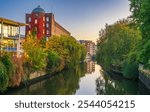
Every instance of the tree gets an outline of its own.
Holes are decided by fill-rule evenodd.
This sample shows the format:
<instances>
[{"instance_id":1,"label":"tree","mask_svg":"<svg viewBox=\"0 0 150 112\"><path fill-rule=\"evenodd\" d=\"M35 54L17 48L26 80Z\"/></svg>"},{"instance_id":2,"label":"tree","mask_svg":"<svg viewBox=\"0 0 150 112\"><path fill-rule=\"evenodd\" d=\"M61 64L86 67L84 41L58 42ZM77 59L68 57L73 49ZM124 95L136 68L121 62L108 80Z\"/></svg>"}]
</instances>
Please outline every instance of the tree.
<instances>
[{"instance_id":1,"label":"tree","mask_svg":"<svg viewBox=\"0 0 150 112\"><path fill-rule=\"evenodd\" d=\"M129 53L130 55L134 48L135 49L141 39L141 34L139 30L130 26L131 22L132 21L126 20L120 20L122 21L118 21L112 25L106 25L106 28L100 32L104 33L99 35L101 36L100 37L97 44L98 46L97 55L97 59L98 63L102 65L104 68L109 70L112 69L113 66L118 67L121 72L123 68L124 67L124 63L128 61L127 60L129 57ZM131 61L133 62L133 60L130 60L127 65L128 65L132 62ZM122 69L120 69L121 67Z\"/></svg>"},{"instance_id":2,"label":"tree","mask_svg":"<svg viewBox=\"0 0 150 112\"><path fill-rule=\"evenodd\" d=\"M150 54L149 50L150 52L150 46L149 48L150 44L150 12L149 14L150 10L150 0L130 0L131 4L130 5L130 9L132 13L132 17L135 21L135 22L140 29L142 33L142 40L140 45L142 46L139 46L140 50L138 57L139 57L139 62L144 64L146 68L150 69Z\"/></svg>"},{"instance_id":3,"label":"tree","mask_svg":"<svg viewBox=\"0 0 150 112\"><path fill-rule=\"evenodd\" d=\"M41 70L46 67L46 62L47 52L46 54L45 49L42 48L40 43L40 39L39 41L36 37L31 36L33 35L29 35L25 38L27 39L23 42L23 48L25 52L26 62L27 63L29 64L32 69L33 67L33 71L40 70Z\"/></svg>"},{"instance_id":4,"label":"tree","mask_svg":"<svg viewBox=\"0 0 150 112\"><path fill-rule=\"evenodd\" d=\"M85 52L85 47L77 42L73 37L63 36L57 37L59 36L53 36L53 38L52 36L46 44L46 48L48 52L53 53L56 55L58 55L60 60L61 60L60 65L60 67L62 63L64 67L68 68L75 65L76 64L80 62L80 61L85 59L86 51Z\"/></svg>"},{"instance_id":5,"label":"tree","mask_svg":"<svg viewBox=\"0 0 150 112\"><path fill-rule=\"evenodd\" d=\"M9 84L9 75L7 74L7 70L4 64L0 61L0 90L1 92L5 91Z\"/></svg>"}]
</instances>

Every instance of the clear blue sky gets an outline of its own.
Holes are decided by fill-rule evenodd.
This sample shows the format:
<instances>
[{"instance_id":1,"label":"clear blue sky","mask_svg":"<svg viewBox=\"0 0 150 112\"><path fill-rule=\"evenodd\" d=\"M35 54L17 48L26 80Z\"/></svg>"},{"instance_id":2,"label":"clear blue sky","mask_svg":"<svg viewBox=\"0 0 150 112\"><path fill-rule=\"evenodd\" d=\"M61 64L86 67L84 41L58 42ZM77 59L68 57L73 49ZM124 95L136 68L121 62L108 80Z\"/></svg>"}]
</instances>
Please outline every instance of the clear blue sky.
<instances>
[{"instance_id":1,"label":"clear blue sky","mask_svg":"<svg viewBox=\"0 0 150 112\"><path fill-rule=\"evenodd\" d=\"M12 19L21 22L25 22L25 13L30 13L33 9L39 5L47 12L51 12L52 11L55 15L55 20L72 33L72 35L78 39L85 39L97 41L96 40L98 37L98 33L101 28L103 28L106 23L111 24L120 19L125 18L130 15L129 8L129 4L128 0L0 0L0 17L5 17L9 19ZM24 29L22 29L22 33L24 33Z\"/></svg>"}]
</instances>

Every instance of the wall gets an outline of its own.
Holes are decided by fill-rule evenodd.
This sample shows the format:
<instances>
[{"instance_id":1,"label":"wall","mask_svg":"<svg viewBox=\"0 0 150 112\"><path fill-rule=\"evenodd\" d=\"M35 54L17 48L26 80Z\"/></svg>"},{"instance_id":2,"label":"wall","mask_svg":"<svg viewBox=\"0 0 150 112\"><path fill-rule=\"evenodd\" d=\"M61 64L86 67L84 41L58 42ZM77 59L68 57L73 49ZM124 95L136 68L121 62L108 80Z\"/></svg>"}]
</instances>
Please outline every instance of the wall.
<instances>
[{"instance_id":1,"label":"wall","mask_svg":"<svg viewBox=\"0 0 150 112\"><path fill-rule=\"evenodd\" d=\"M46 72L44 71L36 71L38 72L31 73L29 76L29 80L31 80L42 76L46 75Z\"/></svg>"},{"instance_id":2,"label":"wall","mask_svg":"<svg viewBox=\"0 0 150 112\"><path fill-rule=\"evenodd\" d=\"M139 67L139 79L146 87L150 89L150 71L142 68L144 67L141 65Z\"/></svg>"},{"instance_id":3,"label":"wall","mask_svg":"<svg viewBox=\"0 0 150 112\"><path fill-rule=\"evenodd\" d=\"M60 25L55 21L55 26L54 24L55 28L54 35L59 36L63 35L70 36L71 34Z\"/></svg>"},{"instance_id":4,"label":"wall","mask_svg":"<svg viewBox=\"0 0 150 112\"><path fill-rule=\"evenodd\" d=\"M150 89L150 80L147 76L146 78L146 75L140 72L139 75L139 79L146 87Z\"/></svg>"},{"instance_id":5,"label":"wall","mask_svg":"<svg viewBox=\"0 0 150 112\"><path fill-rule=\"evenodd\" d=\"M41 13L33 13L31 14L26 14L26 24L28 24L28 26L26 26L26 35L27 35L29 31L30 31L30 32L35 30L36 32L37 30L37 38L40 39L45 36L45 14Z\"/></svg>"},{"instance_id":6,"label":"wall","mask_svg":"<svg viewBox=\"0 0 150 112\"><path fill-rule=\"evenodd\" d=\"M26 14L26 23L30 25L26 26L26 36L30 30L31 32L35 26L36 27L38 32L37 31L37 36L39 39L46 36L46 37L50 37L54 35L59 36L64 35L69 36L71 35L70 32L69 32L59 24L55 21L54 14L52 13L33 13L29 14ZM37 24L35 24L35 20L37 20ZM31 18L31 21L29 21L29 18ZM36 16L37 15L39 16Z\"/></svg>"}]
</instances>

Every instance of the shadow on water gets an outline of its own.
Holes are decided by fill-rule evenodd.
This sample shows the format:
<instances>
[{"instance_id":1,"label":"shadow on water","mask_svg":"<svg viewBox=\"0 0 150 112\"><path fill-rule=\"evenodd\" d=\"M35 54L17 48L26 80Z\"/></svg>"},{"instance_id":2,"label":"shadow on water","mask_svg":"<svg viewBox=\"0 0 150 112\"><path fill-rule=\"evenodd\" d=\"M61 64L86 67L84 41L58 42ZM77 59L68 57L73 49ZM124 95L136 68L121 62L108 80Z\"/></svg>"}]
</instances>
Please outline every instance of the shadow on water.
<instances>
[{"instance_id":1,"label":"shadow on water","mask_svg":"<svg viewBox=\"0 0 150 112\"><path fill-rule=\"evenodd\" d=\"M87 61L87 62L77 65L72 69L62 71L62 72L58 74L54 74L55 76L41 81L24 88L7 91L6 95L7 94L14 95L75 95L73 94L80 95L97 95L131 95L146 94L150 94L148 89L138 81L127 80L120 76L119 75L107 73L103 71L101 67L94 62L90 60Z\"/></svg>"},{"instance_id":2,"label":"shadow on water","mask_svg":"<svg viewBox=\"0 0 150 112\"><path fill-rule=\"evenodd\" d=\"M29 86L25 88L12 91L7 92L6 94L23 95L47 95L45 94L50 95L66 95L66 94L68 95L75 94L77 89L79 88L79 81L80 77L83 77L85 75L84 70L85 70L84 68L84 64L80 64L78 65L73 69L65 70L58 74L54 74L57 76L52 77L36 83Z\"/></svg>"},{"instance_id":3,"label":"shadow on water","mask_svg":"<svg viewBox=\"0 0 150 112\"><path fill-rule=\"evenodd\" d=\"M109 73L102 71L100 71L101 75L96 81L96 85L97 85L96 87L97 95L138 95L143 94L145 95L150 94L149 90L139 81L137 80L131 80L125 79L121 76L120 76L117 74Z\"/></svg>"}]
</instances>

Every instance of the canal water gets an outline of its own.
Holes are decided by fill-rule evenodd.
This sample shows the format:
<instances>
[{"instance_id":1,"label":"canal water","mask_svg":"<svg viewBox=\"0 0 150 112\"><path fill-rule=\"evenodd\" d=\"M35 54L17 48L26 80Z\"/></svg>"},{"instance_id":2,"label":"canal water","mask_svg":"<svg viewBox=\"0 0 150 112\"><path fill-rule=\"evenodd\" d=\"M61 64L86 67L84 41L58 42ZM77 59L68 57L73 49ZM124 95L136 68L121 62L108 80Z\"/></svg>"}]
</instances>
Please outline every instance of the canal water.
<instances>
[{"instance_id":1,"label":"canal water","mask_svg":"<svg viewBox=\"0 0 150 112\"><path fill-rule=\"evenodd\" d=\"M127 80L118 75L114 74L109 74L103 71L101 67L94 62L90 60L82 64L78 65L72 69L64 71L58 74L53 74L56 75L52 77L41 81L24 88L20 89L17 89L9 91L5 94L24 95L132 95L145 94L149 94L148 90L143 84L138 81L135 81Z\"/></svg>"}]
</instances>

